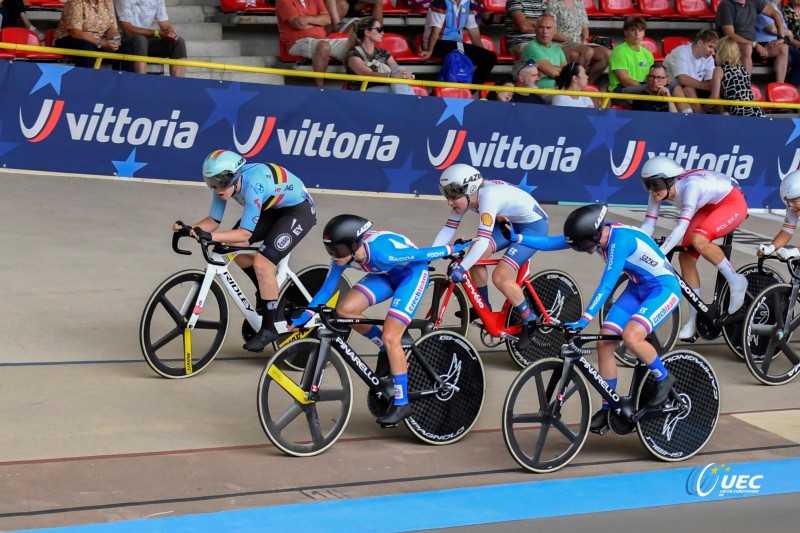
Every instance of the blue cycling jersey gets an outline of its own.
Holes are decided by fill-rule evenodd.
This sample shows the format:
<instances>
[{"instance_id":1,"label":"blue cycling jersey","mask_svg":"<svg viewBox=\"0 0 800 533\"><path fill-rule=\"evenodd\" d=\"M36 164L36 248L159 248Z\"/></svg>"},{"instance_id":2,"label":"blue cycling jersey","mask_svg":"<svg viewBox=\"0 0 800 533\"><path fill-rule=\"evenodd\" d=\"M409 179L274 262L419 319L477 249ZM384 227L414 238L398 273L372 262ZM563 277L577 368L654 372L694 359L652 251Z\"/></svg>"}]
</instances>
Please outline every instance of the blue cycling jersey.
<instances>
[{"instance_id":1,"label":"blue cycling jersey","mask_svg":"<svg viewBox=\"0 0 800 533\"><path fill-rule=\"evenodd\" d=\"M271 163L264 164L257 163L244 166L241 177L241 188L231 198L244 207L244 211L241 219L240 227L251 232L255 229L262 211L267 209L291 207L306 201L313 202L300 179L285 168ZM213 194L209 217L218 222L222 221L227 202L219 198L217 194Z\"/></svg>"}]
</instances>

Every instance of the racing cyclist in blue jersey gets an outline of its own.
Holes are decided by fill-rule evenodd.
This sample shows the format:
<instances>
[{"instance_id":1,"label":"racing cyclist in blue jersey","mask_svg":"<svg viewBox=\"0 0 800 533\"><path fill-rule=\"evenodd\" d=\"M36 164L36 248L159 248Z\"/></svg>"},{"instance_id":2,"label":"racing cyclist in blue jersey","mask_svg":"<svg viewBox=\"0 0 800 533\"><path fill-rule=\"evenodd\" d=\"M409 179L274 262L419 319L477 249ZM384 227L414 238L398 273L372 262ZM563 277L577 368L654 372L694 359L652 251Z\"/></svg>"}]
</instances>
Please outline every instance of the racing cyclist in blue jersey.
<instances>
[{"instance_id":1,"label":"racing cyclist in blue jersey","mask_svg":"<svg viewBox=\"0 0 800 533\"><path fill-rule=\"evenodd\" d=\"M233 246L249 246L253 243L262 242L255 256L239 255L234 259L256 286L256 310L262 318L261 329L243 346L246 350L260 352L279 335L274 326L279 290L275 274L277 264L288 255L316 223L316 210L312 199L299 178L285 168L272 163L246 164L245 158L233 151L217 150L207 156L203 164L203 180L214 191L208 216L193 225L192 236L221 242ZM229 199L233 199L244 207L243 215L231 230L217 232ZM179 232L182 226L175 224L172 231Z\"/></svg>"},{"instance_id":2,"label":"racing cyclist in blue jersey","mask_svg":"<svg viewBox=\"0 0 800 533\"><path fill-rule=\"evenodd\" d=\"M622 274L627 274L630 280L625 289L610 309L600 329L601 334L621 335L627 348L648 366L656 381L655 390L647 402L647 406L659 406L665 402L676 380L675 376L667 372L656 350L645 338L680 304L681 292L675 272L655 242L640 229L616 223L605 223L607 205L593 204L578 208L569 215L564 224L564 235L553 237L529 237L508 231L510 240L544 250L571 249L592 254L597 250L607 263L600 284L579 321L565 324L579 330L586 327L611 295L616 284ZM617 369L614 353L618 343L614 341L597 341L599 371L605 382L613 389L617 384ZM608 405L604 399L602 407L591 419L590 430L601 435L610 429L608 421Z\"/></svg>"},{"instance_id":3,"label":"racing cyclist in blue jersey","mask_svg":"<svg viewBox=\"0 0 800 533\"><path fill-rule=\"evenodd\" d=\"M380 359L387 356L394 386L394 401L388 412L376 420L383 427L393 427L412 413L407 397L407 362L400 342L427 286L429 274L428 262L462 251L469 243L419 249L406 237L394 232L372 230L372 222L357 215L345 214L332 218L323 229L323 243L331 259L330 271L322 287L308 306L313 307L327 302L334 292L345 269L349 267L368 272L337 305L336 314L343 318L365 318L364 311L369 307L389 299L391 304L382 330L374 325L353 325L354 329L376 344L380 350L376 374L380 379L388 373ZM294 328L302 326L313 316L310 311L306 311L291 323Z\"/></svg>"}]
</instances>

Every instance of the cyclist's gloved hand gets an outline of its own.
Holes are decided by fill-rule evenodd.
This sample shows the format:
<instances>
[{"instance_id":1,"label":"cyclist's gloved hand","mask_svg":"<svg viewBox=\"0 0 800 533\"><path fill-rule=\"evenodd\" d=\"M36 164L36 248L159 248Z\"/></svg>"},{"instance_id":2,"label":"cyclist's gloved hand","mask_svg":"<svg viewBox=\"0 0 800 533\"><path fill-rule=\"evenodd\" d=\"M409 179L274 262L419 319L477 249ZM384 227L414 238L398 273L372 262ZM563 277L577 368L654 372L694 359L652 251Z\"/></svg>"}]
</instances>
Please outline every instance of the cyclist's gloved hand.
<instances>
[{"instance_id":1,"label":"cyclist's gloved hand","mask_svg":"<svg viewBox=\"0 0 800 533\"><path fill-rule=\"evenodd\" d=\"M499 221L501 233L502 233L503 237L511 242L521 242L521 235L517 234L514 230L512 224L508 222Z\"/></svg>"},{"instance_id":2,"label":"cyclist's gloved hand","mask_svg":"<svg viewBox=\"0 0 800 533\"><path fill-rule=\"evenodd\" d=\"M771 255L775 253L775 246L771 244L761 244L758 246L757 255L760 256L767 256Z\"/></svg>"},{"instance_id":3,"label":"cyclist's gloved hand","mask_svg":"<svg viewBox=\"0 0 800 533\"><path fill-rule=\"evenodd\" d=\"M800 250L796 248L781 248L777 250L776 254L779 258L783 260L787 260L791 258L796 258L800 257Z\"/></svg>"},{"instance_id":4,"label":"cyclist's gloved hand","mask_svg":"<svg viewBox=\"0 0 800 533\"><path fill-rule=\"evenodd\" d=\"M581 317L578 321L574 322L568 322L564 324L567 327L572 329L581 330L585 328L589 323L588 319Z\"/></svg>"},{"instance_id":5,"label":"cyclist's gloved hand","mask_svg":"<svg viewBox=\"0 0 800 533\"><path fill-rule=\"evenodd\" d=\"M199 227L198 227L191 228L197 236L199 241L200 240L204 240L209 241L213 240L212 238L212 234L206 231Z\"/></svg>"},{"instance_id":6,"label":"cyclist's gloved hand","mask_svg":"<svg viewBox=\"0 0 800 533\"><path fill-rule=\"evenodd\" d=\"M292 320L292 326L296 328L300 327L304 325L313 317L313 313L309 310L305 310L300 316Z\"/></svg>"},{"instance_id":7,"label":"cyclist's gloved hand","mask_svg":"<svg viewBox=\"0 0 800 533\"><path fill-rule=\"evenodd\" d=\"M450 275L451 280L456 283L460 283L464 281L466 277L466 271L460 263L451 270Z\"/></svg>"},{"instance_id":8,"label":"cyclist's gloved hand","mask_svg":"<svg viewBox=\"0 0 800 533\"><path fill-rule=\"evenodd\" d=\"M471 241L464 241L460 239L454 243L453 246L453 253L456 254L470 247L472 243Z\"/></svg>"}]
</instances>

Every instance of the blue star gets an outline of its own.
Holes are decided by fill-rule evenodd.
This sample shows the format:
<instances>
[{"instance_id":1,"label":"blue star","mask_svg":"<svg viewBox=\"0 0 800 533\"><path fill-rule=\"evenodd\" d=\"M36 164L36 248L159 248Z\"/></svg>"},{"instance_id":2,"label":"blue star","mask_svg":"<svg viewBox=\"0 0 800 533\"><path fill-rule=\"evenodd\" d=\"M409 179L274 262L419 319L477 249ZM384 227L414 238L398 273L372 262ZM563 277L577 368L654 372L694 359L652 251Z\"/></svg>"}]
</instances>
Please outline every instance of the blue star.
<instances>
[{"instance_id":1,"label":"blue star","mask_svg":"<svg viewBox=\"0 0 800 533\"><path fill-rule=\"evenodd\" d=\"M766 172L762 171L760 175L756 181L748 186L750 180L742 181L740 185L750 207L759 208L771 207L784 208L777 199L770 205L768 200L780 186L765 186L766 177L765 176Z\"/></svg>"},{"instance_id":2,"label":"blue star","mask_svg":"<svg viewBox=\"0 0 800 533\"><path fill-rule=\"evenodd\" d=\"M527 178L528 180L528 173L526 172L521 180L517 186L519 188L530 194L539 186L532 185L528 185Z\"/></svg>"},{"instance_id":3,"label":"blue star","mask_svg":"<svg viewBox=\"0 0 800 533\"><path fill-rule=\"evenodd\" d=\"M2 123L0 120L0 156L4 155L12 150L17 147L20 143L2 142Z\"/></svg>"},{"instance_id":4,"label":"blue star","mask_svg":"<svg viewBox=\"0 0 800 533\"><path fill-rule=\"evenodd\" d=\"M61 77L75 67L58 64L38 63L37 65L42 73L38 80L29 94L32 94L45 87L50 84L58 95L60 95L61 83Z\"/></svg>"},{"instance_id":5,"label":"blue star","mask_svg":"<svg viewBox=\"0 0 800 533\"><path fill-rule=\"evenodd\" d=\"M385 168L383 170L389 181L386 192L392 192L405 193L412 192L410 188L414 181L426 174L428 170L414 170L412 165L413 153L409 153L407 157L400 168L395 169Z\"/></svg>"},{"instance_id":6,"label":"blue star","mask_svg":"<svg viewBox=\"0 0 800 533\"><path fill-rule=\"evenodd\" d=\"M233 82L225 89L205 89L215 104L215 107L200 130L204 130L219 121L224 119L233 127L238 117L239 108L247 102L259 95L257 91L242 91L240 82Z\"/></svg>"},{"instance_id":7,"label":"blue star","mask_svg":"<svg viewBox=\"0 0 800 533\"><path fill-rule=\"evenodd\" d=\"M584 151L587 155L595 148L602 145L612 150L614 146L614 139L618 131L631 122L631 119L617 118L617 110L610 110L607 114L600 116L591 116L587 117L595 132L594 136Z\"/></svg>"},{"instance_id":8,"label":"blue star","mask_svg":"<svg viewBox=\"0 0 800 533\"><path fill-rule=\"evenodd\" d=\"M798 137L800 137L800 119L791 119L794 124L794 129L785 143L785 145L788 145Z\"/></svg>"},{"instance_id":9,"label":"blue star","mask_svg":"<svg viewBox=\"0 0 800 533\"><path fill-rule=\"evenodd\" d=\"M117 177L133 177L133 174L148 164L136 162L136 149L135 147L125 161L116 161L112 160L112 164L117 168Z\"/></svg>"},{"instance_id":10,"label":"blue star","mask_svg":"<svg viewBox=\"0 0 800 533\"><path fill-rule=\"evenodd\" d=\"M608 173L606 173L598 186L584 185L590 196L590 201L595 202L602 202L607 203L610 197L622 187L609 186L608 181Z\"/></svg>"},{"instance_id":11,"label":"blue star","mask_svg":"<svg viewBox=\"0 0 800 533\"><path fill-rule=\"evenodd\" d=\"M443 123L448 118L452 116L463 126L463 120L464 108L475 101L462 98L442 98L442 99L446 105L446 109L445 109L436 125L437 126Z\"/></svg>"}]
</instances>

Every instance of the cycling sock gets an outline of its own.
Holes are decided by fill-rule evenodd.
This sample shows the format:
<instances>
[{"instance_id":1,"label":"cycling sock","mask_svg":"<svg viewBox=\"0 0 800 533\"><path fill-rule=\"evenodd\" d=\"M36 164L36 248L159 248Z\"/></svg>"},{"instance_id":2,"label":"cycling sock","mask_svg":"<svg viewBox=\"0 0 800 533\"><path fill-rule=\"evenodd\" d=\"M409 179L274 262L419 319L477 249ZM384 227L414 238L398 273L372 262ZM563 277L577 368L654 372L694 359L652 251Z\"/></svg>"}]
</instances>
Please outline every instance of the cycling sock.
<instances>
[{"instance_id":1,"label":"cycling sock","mask_svg":"<svg viewBox=\"0 0 800 533\"><path fill-rule=\"evenodd\" d=\"M655 359L652 363L648 364L648 367L652 373L656 381L661 381L667 377L668 373L661 360L657 355Z\"/></svg>"},{"instance_id":2,"label":"cycling sock","mask_svg":"<svg viewBox=\"0 0 800 533\"><path fill-rule=\"evenodd\" d=\"M253 283L255 285L257 297L259 294L259 286L257 277L254 266L246 267L241 269Z\"/></svg>"},{"instance_id":3,"label":"cycling sock","mask_svg":"<svg viewBox=\"0 0 800 533\"><path fill-rule=\"evenodd\" d=\"M373 325L371 329L365 333L363 335L379 348L379 350L385 350L384 344L382 341L382 331L377 325Z\"/></svg>"},{"instance_id":4,"label":"cycling sock","mask_svg":"<svg viewBox=\"0 0 800 533\"><path fill-rule=\"evenodd\" d=\"M479 294L484 302L487 308L487 310L491 311L491 306L489 300L489 291L488 286L476 287L476 289Z\"/></svg>"},{"instance_id":5,"label":"cycling sock","mask_svg":"<svg viewBox=\"0 0 800 533\"><path fill-rule=\"evenodd\" d=\"M520 315L520 319L523 324L527 324L536 318L535 314L531 310L527 300L524 300L520 305L516 306L516 309Z\"/></svg>"},{"instance_id":6,"label":"cycling sock","mask_svg":"<svg viewBox=\"0 0 800 533\"><path fill-rule=\"evenodd\" d=\"M617 377L613 379L607 379L605 380L611 389L616 389L616 386L618 381ZM604 397L602 400L602 408L603 410L607 410L609 409L609 405L606 399Z\"/></svg>"},{"instance_id":7,"label":"cycling sock","mask_svg":"<svg viewBox=\"0 0 800 533\"><path fill-rule=\"evenodd\" d=\"M733 283L738 282L739 274L737 274L731 264L727 258L723 258L723 260L715 266L723 275L729 283Z\"/></svg>"},{"instance_id":8,"label":"cycling sock","mask_svg":"<svg viewBox=\"0 0 800 533\"><path fill-rule=\"evenodd\" d=\"M406 373L399 375L392 375L394 386L394 405L404 405L408 403L407 392L408 377Z\"/></svg>"},{"instance_id":9,"label":"cycling sock","mask_svg":"<svg viewBox=\"0 0 800 533\"><path fill-rule=\"evenodd\" d=\"M257 311L262 318L261 330L268 330L277 333L274 323L276 318L277 310L277 300L263 300L259 306L257 306Z\"/></svg>"}]
</instances>

